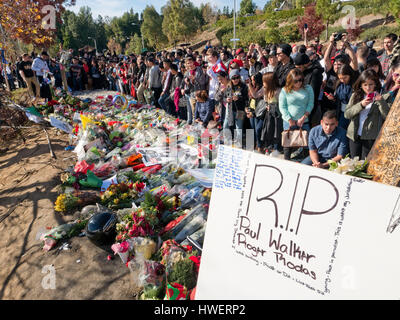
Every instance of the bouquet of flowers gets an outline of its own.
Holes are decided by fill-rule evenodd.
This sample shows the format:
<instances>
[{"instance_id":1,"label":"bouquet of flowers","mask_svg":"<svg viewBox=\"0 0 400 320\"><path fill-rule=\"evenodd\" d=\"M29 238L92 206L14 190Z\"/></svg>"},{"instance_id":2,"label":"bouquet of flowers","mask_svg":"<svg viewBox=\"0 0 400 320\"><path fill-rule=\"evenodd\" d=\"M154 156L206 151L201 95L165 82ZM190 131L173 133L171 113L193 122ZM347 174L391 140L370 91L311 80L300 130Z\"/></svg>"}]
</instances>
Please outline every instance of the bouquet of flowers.
<instances>
[{"instance_id":1,"label":"bouquet of flowers","mask_svg":"<svg viewBox=\"0 0 400 320\"><path fill-rule=\"evenodd\" d=\"M91 204L95 204L99 199L98 193L89 191L83 192L76 191L72 193L66 193L60 194L56 200L54 209L59 212L65 213L70 212L75 209Z\"/></svg>"},{"instance_id":2,"label":"bouquet of flowers","mask_svg":"<svg viewBox=\"0 0 400 320\"><path fill-rule=\"evenodd\" d=\"M347 156L340 161L341 162L337 162L330 160L328 162L330 166L329 170L337 173L350 175L366 179L372 179L374 176L367 174L368 161L360 160L357 156L353 159Z\"/></svg>"},{"instance_id":3,"label":"bouquet of flowers","mask_svg":"<svg viewBox=\"0 0 400 320\"><path fill-rule=\"evenodd\" d=\"M111 209L131 208L133 199L138 195L137 189L135 189L133 184L129 185L125 183L114 184L110 185L107 189L101 196L101 203Z\"/></svg>"},{"instance_id":4,"label":"bouquet of flowers","mask_svg":"<svg viewBox=\"0 0 400 320\"><path fill-rule=\"evenodd\" d=\"M144 214L143 209L140 208L125 216L120 223L116 225L116 229L118 233L116 240L118 242L123 242L131 238L136 237L141 237L152 236L154 233L152 226L153 221L149 222L150 218Z\"/></svg>"}]
</instances>

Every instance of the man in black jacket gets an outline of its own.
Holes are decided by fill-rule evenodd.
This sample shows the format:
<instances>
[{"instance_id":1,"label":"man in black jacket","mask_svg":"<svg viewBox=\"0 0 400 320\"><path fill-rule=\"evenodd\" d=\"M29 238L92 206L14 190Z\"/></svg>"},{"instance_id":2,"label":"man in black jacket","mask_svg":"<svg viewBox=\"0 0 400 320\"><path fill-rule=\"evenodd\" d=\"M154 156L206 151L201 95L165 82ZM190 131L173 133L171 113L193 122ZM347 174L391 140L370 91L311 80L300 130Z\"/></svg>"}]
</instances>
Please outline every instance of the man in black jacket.
<instances>
[{"instance_id":1,"label":"man in black jacket","mask_svg":"<svg viewBox=\"0 0 400 320\"><path fill-rule=\"evenodd\" d=\"M295 66L291 58L290 57L292 50L291 46L288 44L281 44L278 48L277 50L278 64L275 68L274 71L278 79L278 83L280 88L283 88L285 85L287 76L291 70L296 67Z\"/></svg>"},{"instance_id":2,"label":"man in black jacket","mask_svg":"<svg viewBox=\"0 0 400 320\"><path fill-rule=\"evenodd\" d=\"M314 94L314 107L312 113L311 111L310 119L312 119L317 109L318 100L320 93L323 78L323 74L324 70L323 68L317 60L311 61L308 55L303 53L298 53L294 60L295 66L303 72L304 78L304 84L309 84L313 88Z\"/></svg>"}]
</instances>

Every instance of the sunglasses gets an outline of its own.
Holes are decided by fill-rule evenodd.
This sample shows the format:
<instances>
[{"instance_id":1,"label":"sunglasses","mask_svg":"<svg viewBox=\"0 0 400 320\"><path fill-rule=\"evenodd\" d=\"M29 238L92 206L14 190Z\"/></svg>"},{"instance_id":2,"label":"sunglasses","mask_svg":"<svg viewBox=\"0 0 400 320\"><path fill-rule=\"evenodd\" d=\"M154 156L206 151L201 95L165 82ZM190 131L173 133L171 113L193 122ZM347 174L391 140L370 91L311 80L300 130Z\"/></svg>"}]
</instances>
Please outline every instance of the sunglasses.
<instances>
[{"instance_id":1,"label":"sunglasses","mask_svg":"<svg viewBox=\"0 0 400 320\"><path fill-rule=\"evenodd\" d=\"M400 73L393 73L393 77L398 77L400 74Z\"/></svg>"},{"instance_id":2,"label":"sunglasses","mask_svg":"<svg viewBox=\"0 0 400 320\"><path fill-rule=\"evenodd\" d=\"M233 80L239 80L241 78L236 76L231 79Z\"/></svg>"},{"instance_id":3,"label":"sunglasses","mask_svg":"<svg viewBox=\"0 0 400 320\"><path fill-rule=\"evenodd\" d=\"M301 83L305 80L303 79L297 79L293 81L295 82L293 83Z\"/></svg>"}]
</instances>

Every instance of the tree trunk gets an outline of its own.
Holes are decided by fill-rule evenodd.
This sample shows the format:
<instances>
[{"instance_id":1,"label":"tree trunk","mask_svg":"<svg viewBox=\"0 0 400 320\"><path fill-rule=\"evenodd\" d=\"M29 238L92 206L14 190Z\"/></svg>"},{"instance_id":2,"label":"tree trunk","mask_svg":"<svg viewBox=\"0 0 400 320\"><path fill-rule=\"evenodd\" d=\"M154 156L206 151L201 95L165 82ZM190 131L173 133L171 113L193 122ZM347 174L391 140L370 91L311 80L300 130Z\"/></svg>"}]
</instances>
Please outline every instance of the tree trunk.
<instances>
[{"instance_id":1,"label":"tree trunk","mask_svg":"<svg viewBox=\"0 0 400 320\"><path fill-rule=\"evenodd\" d=\"M325 41L328 41L329 36L328 33L329 22L327 22L326 25L326 36Z\"/></svg>"}]
</instances>

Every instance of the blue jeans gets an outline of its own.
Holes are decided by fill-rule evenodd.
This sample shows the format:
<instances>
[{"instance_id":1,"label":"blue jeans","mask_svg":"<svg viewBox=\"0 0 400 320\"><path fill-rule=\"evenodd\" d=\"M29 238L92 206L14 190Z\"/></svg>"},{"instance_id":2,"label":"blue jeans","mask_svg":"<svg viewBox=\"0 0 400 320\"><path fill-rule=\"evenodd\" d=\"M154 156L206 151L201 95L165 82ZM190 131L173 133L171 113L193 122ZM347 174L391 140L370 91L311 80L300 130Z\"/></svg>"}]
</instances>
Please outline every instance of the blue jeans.
<instances>
[{"instance_id":1,"label":"blue jeans","mask_svg":"<svg viewBox=\"0 0 400 320\"><path fill-rule=\"evenodd\" d=\"M306 157L304 160L303 159L301 163L307 165L311 165L313 164L310 156ZM319 161L320 163L324 163L328 161L329 160L324 158L320 156L319 157Z\"/></svg>"},{"instance_id":2,"label":"blue jeans","mask_svg":"<svg viewBox=\"0 0 400 320\"><path fill-rule=\"evenodd\" d=\"M160 105L163 110L168 111L168 109L165 103L165 101L169 96L168 94L164 94L163 96L162 94L158 100L159 105Z\"/></svg>"},{"instance_id":3,"label":"blue jeans","mask_svg":"<svg viewBox=\"0 0 400 320\"><path fill-rule=\"evenodd\" d=\"M192 110L191 99L189 95L185 95L185 96L187 100L187 118L188 124L192 124L193 122L194 115Z\"/></svg>"},{"instance_id":4,"label":"blue jeans","mask_svg":"<svg viewBox=\"0 0 400 320\"><path fill-rule=\"evenodd\" d=\"M244 120L238 119L236 119L236 113L237 112L233 111L233 118L234 123L233 127L235 128L235 139L238 146L242 147L243 141L243 136ZM229 126L229 122L227 116L227 112L225 112L225 118L223 123L223 127L224 131L228 133L230 131L231 127Z\"/></svg>"},{"instance_id":5,"label":"blue jeans","mask_svg":"<svg viewBox=\"0 0 400 320\"><path fill-rule=\"evenodd\" d=\"M263 144L263 143L261 140L261 135L263 127L264 122L264 118L259 119L255 118L255 133L257 145L258 148L262 148Z\"/></svg>"},{"instance_id":6,"label":"blue jeans","mask_svg":"<svg viewBox=\"0 0 400 320\"><path fill-rule=\"evenodd\" d=\"M338 125L344 129L347 130L348 126L349 126L350 120L345 118L344 116L344 112L340 111L339 114L339 118Z\"/></svg>"}]
</instances>

